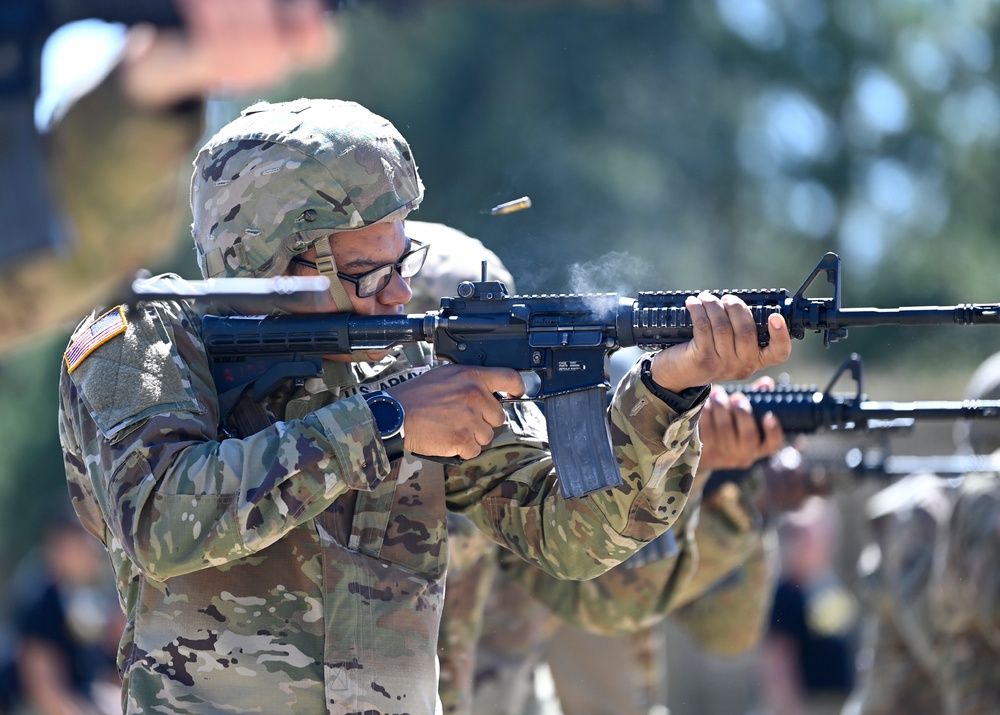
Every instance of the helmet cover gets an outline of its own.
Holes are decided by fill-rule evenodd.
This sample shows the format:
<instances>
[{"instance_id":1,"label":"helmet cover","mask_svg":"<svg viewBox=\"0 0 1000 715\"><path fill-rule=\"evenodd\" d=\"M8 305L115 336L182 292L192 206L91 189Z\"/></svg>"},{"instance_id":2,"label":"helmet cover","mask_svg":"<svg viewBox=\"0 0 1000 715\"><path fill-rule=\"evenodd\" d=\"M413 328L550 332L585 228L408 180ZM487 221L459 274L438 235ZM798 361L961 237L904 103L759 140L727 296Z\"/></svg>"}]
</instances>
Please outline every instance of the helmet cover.
<instances>
[{"instance_id":1,"label":"helmet cover","mask_svg":"<svg viewBox=\"0 0 1000 715\"><path fill-rule=\"evenodd\" d=\"M291 258L307 250L317 238L338 231L359 229L376 223L401 220L422 201L423 189L408 143L390 122L353 102L331 99L301 99L277 104L261 102L246 109L207 142L195 158L191 186L192 232L203 277L266 277L284 274Z\"/></svg>"}]
</instances>

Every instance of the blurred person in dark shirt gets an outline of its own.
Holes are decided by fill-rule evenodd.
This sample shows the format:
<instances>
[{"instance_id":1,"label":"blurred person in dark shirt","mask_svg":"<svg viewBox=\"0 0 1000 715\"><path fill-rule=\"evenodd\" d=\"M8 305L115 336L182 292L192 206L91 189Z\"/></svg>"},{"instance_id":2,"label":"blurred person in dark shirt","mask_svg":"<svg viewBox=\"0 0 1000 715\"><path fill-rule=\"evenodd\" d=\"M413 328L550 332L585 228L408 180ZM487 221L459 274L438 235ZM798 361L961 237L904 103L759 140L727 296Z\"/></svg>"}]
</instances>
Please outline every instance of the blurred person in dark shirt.
<instances>
[{"instance_id":1,"label":"blurred person in dark shirt","mask_svg":"<svg viewBox=\"0 0 1000 715\"><path fill-rule=\"evenodd\" d=\"M14 600L12 608L14 700L11 712L38 715L97 715L114 711L120 686L115 665L115 648L123 623L113 590L113 579L99 541L86 532L74 514L58 514L46 525L39 550L25 559L14 579Z\"/></svg>"},{"instance_id":2,"label":"blurred person in dark shirt","mask_svg":"<svg viewBox=\"0 0 1000 715\"><path fill-rule=\"evenodd\" d=\"M778 525L782 564L771 613L770 625L761 650L762 690L764 703L772 715L822 715L838 713L852 688L857 635L858 607L855 599L835 573L834 560L838 531L836 507L826 498L815 496L807 499L799 509L783 517Z\"/></svg>"}]
</instances>

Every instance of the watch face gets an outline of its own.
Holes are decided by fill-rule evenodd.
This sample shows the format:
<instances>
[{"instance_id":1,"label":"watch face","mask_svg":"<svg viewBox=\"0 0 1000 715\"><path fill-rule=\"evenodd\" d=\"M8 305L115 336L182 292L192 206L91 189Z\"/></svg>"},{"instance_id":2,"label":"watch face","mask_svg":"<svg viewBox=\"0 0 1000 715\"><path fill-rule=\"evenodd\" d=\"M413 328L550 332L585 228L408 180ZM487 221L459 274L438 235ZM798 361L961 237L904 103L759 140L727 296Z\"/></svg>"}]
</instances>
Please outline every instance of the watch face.
<instances>
[{"instance_id":1,"label":"watch face","mask_svg":"<svg viewBox=\"0 0 1000 715\"><path fill-rule=\"evenodd\" d=\"M368 404L373 414L380 435L384 437L393 435L399 432L403 425L404 415L402 408L396 400L386 395L381 395L368 400Z\"/></svg>"}]
</instances>

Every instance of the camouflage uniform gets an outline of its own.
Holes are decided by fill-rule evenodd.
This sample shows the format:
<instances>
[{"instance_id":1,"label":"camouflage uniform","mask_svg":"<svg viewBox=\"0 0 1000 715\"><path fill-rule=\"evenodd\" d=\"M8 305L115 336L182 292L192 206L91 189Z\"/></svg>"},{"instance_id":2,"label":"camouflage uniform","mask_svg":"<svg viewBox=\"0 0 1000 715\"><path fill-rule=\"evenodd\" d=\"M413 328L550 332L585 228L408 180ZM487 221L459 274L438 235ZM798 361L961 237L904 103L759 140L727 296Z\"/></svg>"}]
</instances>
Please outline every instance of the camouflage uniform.
<instances>
[{"instance_id":1,"label":"camouflage uniform","mask_svg":"<svg viewBox=\"0 0 1000 715\"><path fill-rule=\"evenodd\" d=\"M547 658L560 697L569 712L601 712L601 708L619 713L644 712L652 703L665 701L661 680L665 678L663 616L670 612L711 652L726 655L745 652L760 639L765 625L774 570L774 542L752 502L760 483L754 473L738 483L727 482L707 496L699 509L689 502L676 525L629 561L588 582L557 580L508 553L498 554L499 574L479 564L480 579L494 588L478 612L473 606L482 598L483 582L473 589L450 579L441 629L451 637L441 646L463 654L448 667L443 659L440 691L446 712L515 715L538 711L542 704L535 701L533 675L536 667ZM613 383L619 379L639 353L623 350L612 359ZM473 658L465 654L479 633L480 639ZM582 673L588 661L602 666ZM611 657L616 667L604 667Z\"/></svg>"},{"instance_id":2,"label":"camouflage uniform","mask_svg":"<svg viewBox=\"0 0 1000 715\"><path fill-rule=\"evenodd\" d=\"M945 711L949 715L985 715L996 712L1000 706L1000 583L997 576L1000 572L1000 484L997 473L964 476L940 554L944 557L937 562L937 588L935 594L943 634L942 649L946 655L943 674Z\"/></svg>"},{"instance_id":3,"label":"camouflage uniform","mask_svg":"<svg viewBox=\"0 0 1000 715\"><path fill-rule=\"evenodd\" d=\"M440 670L439 693L444 714L471 712L476 649L482 623L482 613L495 577L498 547L465 516L450 512L447 516L449 559L446 584L446 598L442 609L438 651ZM516 291L514 280L498 257L477 239L444 224L407 220L405 229L408 237L432 245L423 268L410 282L413 297L407 305L408 313L438 309L441 297L455 295L458 283L464 280L478 280L481 276L481 263L486 261L489 279L503 282L512 294Z\"/></svg>"},{"instance_id":4,"label":"camouflage uniform","mask_svg":"<svg viewBox=\"0 0 1000 715\"><path fill-rule=\"evenodd\" d=\"M179 248L183 193L181 171L202 131L203 115L200 102L175 111L141 112L123 96L115 74L77 101L47 137L49 161L57 204L67 212L67 224L72 227L72 260L63 255L47 254L34 255L0 269L0 350L14 348L55 329L70 330L84 313L116 291L140 269L153 267L172 257Z\"/></svg>"},{"instance_id":5,"label":"camouflage uniform","mask_svg":"<svg viewBox=\"0 0 1000 715\"><path fill-rule=\"evenodd\" d=\"M73 335L60 378L60 431L72 500L85 526L107 545L127 619L119 655L125 712L434 713L438 705L436 652L448 551L446 512L462 513L491 538L559 578L592 578L621 562L674 523L685 505L700 451L695 430L701 402L679 415L650 393L634 369L615 395L609 419L624 486L569 502L561 498L538 411L510 407L507 424L478 458L447 469L409 457L389 462L362 393L414 377L432 366L422 350L396 350L379 364L326 362L324 376L270 395L263 406L274 422L261 429L220 432L219 404L200 335L200 315L185 303L153 302L89 317ZM342 221L344 230L403 215L420 200L410 151L392 126L350 102L302 101L254 107L207 145L196 164L192 198L201 264L206 275L279 275L293 255L306 249L325 219ZM321 176L331 155L355 168L323 184L325 190L293 199L302 178ZM334 111L351 137L349 151L329 145L331 129L324 122ZM251 239L263 223L282 247L268 252ZM397 165L368 150L384 146ZM206 199L197 182L215 183Z\"/></svg>"},{"instance_id":6,"label":"camouflage uniform","mask_svg":"<svg viewBox=\"0 0 1000 715\"><path fill-rule=\"evenodd\" d=\"M948 526L938 550L939 557L935 564L936 589L933 596L943 633L942 648L948 655L944 664L944 711L949 715L983 715L996 712L1000 706L1000 581L997 576L1000 571L1000 482L997 474L976 474L965 476L957 487L957 497ZM996 454L1000 446L1000 433L988 419L957 424L956 438L962 450L978 454ZM970 380L965 393L971 398L1000 399L1000 352L980 364Z\"/></svg>"},{"instance_id":7,"label":"camouflage uniform","mask_svg":"<svg viewBox=\"0 0 1000 715\"><path fill-rule=\"evenodd\" d=\"M850 711L866 715L888 715L917 712L944 712L941 697L944 654L939 646L938 621L931 595L935 545L950 516L953 492L946 482L932 475L923 474L905 477L872 497L868 504L868 512L875 538L875 547L867 547L860 560L862 598L872 616L860 662L870 662L849 702Z\"/></svg>"},{"instance_id":8,"label":"camouflage uniform","mask_svg":"<svg viewBox=\"0 0 1000 715\"><path fill-rule=\"evenodd\" d=\"M947 480L928 475L909 475L872 497L868 505L878 548L863 554L860 563L874 565L864 570L875 615L867 657L871 664L845 712L878 715L918 712L941 712L950 715L977 715L996 712L1000 704L1000 643L996 629L1000 591L996 577L1000 554L1000 493L996 475L967 475L960 480ZM1000 435L989 419L955 425L956 447L963 453L988 454L1000 447ZM983 362L971 378L965 394L972 399L997 399L1000 395L1000 353Z\"/></svg>"},{"instance_id":9,"label":"camouflage uniform","mask_svg":"<svg viewBox=\"0 0 1000 715\"><path fill-rule=\"evenodd\" d=\"M557 580L519 559L502 557L499 582L487 607L478 655L473 712L477 715L524 713L538 708L531 685L531 673L547 654L559 696L567 712L644 712L663 698L660 684L666 673L662 650L664 635L658 627L666 614L673 614L708 651L727 655L744 652L758 642L765 628L774 569L773 544L751 499L757 483L751 478L739 484L727 482L707 496L699 508L690 503L672 529L621 565L587 582ZM586 639L570 632L563 648L559 634L568 629L607 637ZM583 670L596 663L600 668Z\"/></svg>"}]
</instances>

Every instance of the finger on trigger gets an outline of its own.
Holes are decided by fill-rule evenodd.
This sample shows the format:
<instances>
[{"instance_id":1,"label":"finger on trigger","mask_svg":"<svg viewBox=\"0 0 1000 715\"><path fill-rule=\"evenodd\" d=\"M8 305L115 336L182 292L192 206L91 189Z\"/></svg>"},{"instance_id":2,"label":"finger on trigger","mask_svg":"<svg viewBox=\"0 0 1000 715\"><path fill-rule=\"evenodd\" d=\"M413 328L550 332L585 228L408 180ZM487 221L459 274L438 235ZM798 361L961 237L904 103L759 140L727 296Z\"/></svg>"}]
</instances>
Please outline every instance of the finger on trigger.
<instances>
[{"instance_id":1,"label":"finger on trigger","mask_svg":"<svg viewBox=\"0 0 1000 715\"><path fill-rule=\"evenodd\" d=\"M515 370L511 368L490 368L483 371L483 381L486 387L489 392L499 392L506 393L514 397L520 397L524 395L525 389L524 381L520 374Z\"/></svg>"},{"instance_id":2,"label":"finger on trigger","mask_svg":"<svg viewBox=\"0 0 1000 715\"><path fill-rule=\"evenodd\" d=\"M492 427L499 427L506 423L506 413L501 402L496 400L491 403L487 403L487 405L483 412L483 420Z\"/></svg>"}]
</instances>

